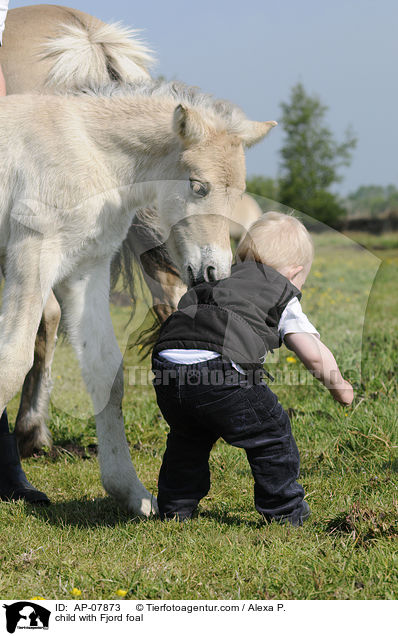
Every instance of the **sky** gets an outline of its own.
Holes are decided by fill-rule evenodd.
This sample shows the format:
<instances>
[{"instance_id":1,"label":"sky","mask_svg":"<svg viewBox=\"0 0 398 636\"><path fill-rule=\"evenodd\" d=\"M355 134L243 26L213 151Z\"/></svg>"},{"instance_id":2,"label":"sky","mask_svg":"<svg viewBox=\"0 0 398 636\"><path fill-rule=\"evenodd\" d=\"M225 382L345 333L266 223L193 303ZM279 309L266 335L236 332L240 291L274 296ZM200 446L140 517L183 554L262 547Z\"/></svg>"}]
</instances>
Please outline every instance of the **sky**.
<instances>
[{"instance_id":1,"label":"sky","mask_svg":"<svg viewBox=\"0 0 398 636\"><path fill-rule=\"evenodd\" d=\"M351 166L342 170L343 181L333 189L343 196L362 185L398 185L398 133L397 116L398 94L397 70L398 66L398 3L394 0L336 0L330 3L323 0L201 0L196 2L179 0L114 0L108 3L101 0L66 0L59 4L80 9L105 21L117 21L142 30L141 37L152 47L158 61L151 74L180 80L238 104L252 120L271 120L280 118L280 103L288 100L292 86L301 81L309 94L318 96L328 108L326 122L337 140L342 142L346 128L350 126L358 139ZM279 125L260 144L247 151L247 171L249 176L256 174L275 177L279 174L279 151L283 142L283 129ZM10 8L38 2L10 0Z\"/></svg>"}]
</instances>

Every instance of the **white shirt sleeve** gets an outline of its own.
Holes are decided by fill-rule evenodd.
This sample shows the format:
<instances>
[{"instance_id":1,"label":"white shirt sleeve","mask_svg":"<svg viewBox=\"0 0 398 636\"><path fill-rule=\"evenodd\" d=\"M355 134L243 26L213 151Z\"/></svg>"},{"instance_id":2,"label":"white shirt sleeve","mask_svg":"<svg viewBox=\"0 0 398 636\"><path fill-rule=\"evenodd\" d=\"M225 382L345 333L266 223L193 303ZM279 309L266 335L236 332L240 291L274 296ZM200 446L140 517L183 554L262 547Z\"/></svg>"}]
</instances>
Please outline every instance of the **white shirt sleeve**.
<instances>
[{"instance_id":1,"label":"white shirt sleeve","mask_svg":"<svg viewBox=\"0 0 398 636\"><path fill-rule=\"evenodd\" d=\"M2 42L2 37L5 26L5 22L8 10L9 0L0 0L0 46Z\"/></svg>"},{"instance_id":2,"label":"white shirt sleeve","mask_svg":"<svg viewBox=\"0 0 398 636\"><path fill-rule=\"evenodd\" d=\"M297 297L294 297L287 305L281 317L278 328L282 339L289 333L311 333L320 338L320 335L314 326L309 320L303 311L300 303Z\"/></svg>"}]
</instances>

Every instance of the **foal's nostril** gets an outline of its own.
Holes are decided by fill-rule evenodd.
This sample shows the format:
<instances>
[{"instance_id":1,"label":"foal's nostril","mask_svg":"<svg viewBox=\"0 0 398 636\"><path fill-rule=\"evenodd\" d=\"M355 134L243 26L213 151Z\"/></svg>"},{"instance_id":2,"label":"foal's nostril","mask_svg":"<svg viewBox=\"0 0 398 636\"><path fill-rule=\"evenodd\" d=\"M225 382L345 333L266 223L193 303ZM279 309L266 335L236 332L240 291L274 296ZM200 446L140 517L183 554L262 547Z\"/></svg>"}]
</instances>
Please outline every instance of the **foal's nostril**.
<instances>
[{"instance_id":1,"label":"foal's nostril","mask_svg":"<svg viewBox=\"0 0 398 636\"><path fill-rule=\"evenodd\" d=\"M187 265L187 279L188 287L192 287L201 283L206 282L213 282L217 280L217 271L215 266L211 265L206 266L195 274L195 272L192 265Z\"/></svg>"},{"instance_id":2,"label":"foal's nostril","mask_svg":"<svg viewBox=\"0 0 398 636\"><path fill-rule=\"evenodd\" d=\"M216 273L216 269L214 266L210 265L205 268L205 280L208 282L213 282L217 280Z\"/></svg>"},{"instance_id":3,"label":"foal's nostril","mask_svg":"<svg viewBox=\"0 0 398 636\"><path fill-rule=\"evenodd\" d=\"M191 287L195 284L195 278L194 274L193 269L190 264L187 266L188 280L188 286Z\"/></svg>"}]
</instances>

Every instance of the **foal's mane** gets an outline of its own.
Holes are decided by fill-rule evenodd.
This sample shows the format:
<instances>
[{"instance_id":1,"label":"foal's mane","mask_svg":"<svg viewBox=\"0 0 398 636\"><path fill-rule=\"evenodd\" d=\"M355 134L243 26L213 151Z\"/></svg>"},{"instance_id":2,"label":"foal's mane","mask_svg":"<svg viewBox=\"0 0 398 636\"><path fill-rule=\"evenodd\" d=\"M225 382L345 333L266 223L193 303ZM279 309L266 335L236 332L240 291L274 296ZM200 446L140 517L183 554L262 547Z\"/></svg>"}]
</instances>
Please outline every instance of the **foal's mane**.
<instances>
[{"instance_id":1,"label":"foal's mane","mask_svg":"<svg viewBox=\"0 0 398 636\"><path fill-rule=\"evenodd\" d=\"M145 79L141 78L131 83L122 83L112 80L104 85L90 84L73 94L78 95L84 94L96 97L121 97L132 96L153 97L159 99L172 100L176 106L180 104L186 107L190 107L212 113L217 119L221 120L230 134L238 133L246 117L241 108L227 100L216 98L210 94L204 93L197 87L188 85L180 81L167 81L160 79Z\"/></svg>"}]
</instances>

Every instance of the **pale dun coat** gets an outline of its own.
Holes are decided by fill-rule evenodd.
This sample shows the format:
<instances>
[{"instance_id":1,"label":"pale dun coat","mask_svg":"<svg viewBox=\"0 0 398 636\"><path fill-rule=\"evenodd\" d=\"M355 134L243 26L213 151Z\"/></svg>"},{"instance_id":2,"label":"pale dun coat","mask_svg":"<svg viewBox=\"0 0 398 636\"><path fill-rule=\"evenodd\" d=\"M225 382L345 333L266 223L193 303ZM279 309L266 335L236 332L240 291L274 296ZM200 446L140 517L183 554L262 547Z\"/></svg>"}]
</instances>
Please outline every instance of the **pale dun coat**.
<instances>
[{"instance_id":1,"label":"pale dun coat","mask_svg":"<svg viewBox=\"0 0 398 636\"><path fill-rule=\"evenodd\" d=\"M1 245L6 275L0 333L0 410L16 394L33 362L34 341L44 306L52 287L60 300L69 337L75 348L95 410L102 478L105 489L134 514L148 515L156 506L151 496L139 481L132 465L124 432L121 402L123 391L122 359L113 331L108 308L110 260L127 233L135 208L156 203L165 232L170 233L172 254L185 281L206 274L226 276L230 263L226 218L244 189L244 167L243 146L255 143L266 134L275 122L249 122L239 110L196 95L191 101L187 92L178 95L174 87L166 87L157 93L154 88L124 97L51 97L13 96L0 101L0 176L3 186L0 196Z\"/></svg>"}]
</instances>

